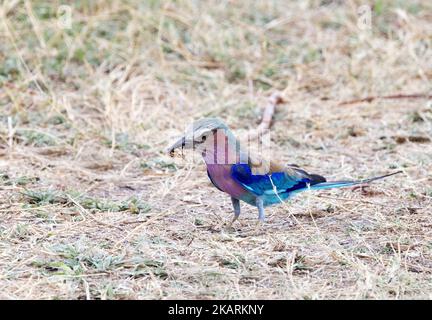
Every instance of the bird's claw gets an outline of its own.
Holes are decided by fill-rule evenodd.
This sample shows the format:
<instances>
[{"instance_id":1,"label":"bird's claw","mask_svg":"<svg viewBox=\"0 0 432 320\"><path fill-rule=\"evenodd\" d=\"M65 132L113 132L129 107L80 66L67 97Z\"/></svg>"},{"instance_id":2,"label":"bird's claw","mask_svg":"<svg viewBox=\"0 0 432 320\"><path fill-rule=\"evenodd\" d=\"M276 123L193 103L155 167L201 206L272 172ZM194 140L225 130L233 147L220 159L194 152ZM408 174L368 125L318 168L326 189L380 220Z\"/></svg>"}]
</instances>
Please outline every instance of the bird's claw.
<instances>
[{"instance_id":1,"label":"bird's claw","mask_svg":"<svg viewBox=\"0 0 432 320\"><path fill-rule=\"evenodd\" d=\"M255 230L257 231L261 229L261 228L264 224L264 222L260 219L259 219L256 224L255 226Z\"/></svg>"},{"instance_id":2,"label":"bird's claw","mask_svg":"<svg viewBox=\"0 0 432 320\"><path fill-rule=\"evenodd\" d=\"M227 229L233 229L233 224L238 218L237 214L235 217L234 215L234 217L230 223L228 224Z\"/></svg>"},{"instance_id":3,"label":"bird's claw","mask_svg":"<svg viewBox=\"0 0 432 320\"><path fill-rule=\"evenodd\" d=\"M250 236L254 236L259 235L263 233L263 228L264 222L262 220L258 220L254 227L252 229L249 234Z\"/></svg>"}]
</instances>

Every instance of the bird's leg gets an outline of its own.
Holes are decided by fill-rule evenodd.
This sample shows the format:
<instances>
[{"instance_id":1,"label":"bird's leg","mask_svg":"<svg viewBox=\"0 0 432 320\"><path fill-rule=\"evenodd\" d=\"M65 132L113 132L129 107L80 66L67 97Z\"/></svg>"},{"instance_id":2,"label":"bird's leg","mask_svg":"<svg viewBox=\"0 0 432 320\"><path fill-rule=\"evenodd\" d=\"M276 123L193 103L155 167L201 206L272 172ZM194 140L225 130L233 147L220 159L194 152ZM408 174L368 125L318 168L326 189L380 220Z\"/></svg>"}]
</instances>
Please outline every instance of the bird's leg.
<instances>
[{"instance_id":1,"label":"bird's leg","mask_svg":"<svg viewBox=\"0 0 432 320\"><path fill-rule=\"evenodd\" d=\"M238 199L231 197L232 204L234 209L234 217L233 219L229 225L229 227L231 227L233 223L237 220L240 214L240 201Z\"/></svg>"},{"instance_id":2,"label":"bird's leg","mask_svg":"<svg viewBox=\"0 0 432 320\"><path fill-rule=\"evenodd\" d=\"M262 198L258 197L256 199L256 205L258 209L259 214L258 218L259 220L259 224L262 224L264 222L265 216L264 207Z\"/></svg>"},{"instance_id":3,"label":"bird's leg","mask_svg":"<svg viewBox=\"0 0 432 320\"><path fill-rule=\"evenodd\" d=\"M259 214L258 217L258 221L251 235L256 235L260 233L260 230L263 223L265 219L265 215L264 208L263 199L259 197L257 197L256 200L256 206L258 209Z\"/></svg>"}]
</instances>

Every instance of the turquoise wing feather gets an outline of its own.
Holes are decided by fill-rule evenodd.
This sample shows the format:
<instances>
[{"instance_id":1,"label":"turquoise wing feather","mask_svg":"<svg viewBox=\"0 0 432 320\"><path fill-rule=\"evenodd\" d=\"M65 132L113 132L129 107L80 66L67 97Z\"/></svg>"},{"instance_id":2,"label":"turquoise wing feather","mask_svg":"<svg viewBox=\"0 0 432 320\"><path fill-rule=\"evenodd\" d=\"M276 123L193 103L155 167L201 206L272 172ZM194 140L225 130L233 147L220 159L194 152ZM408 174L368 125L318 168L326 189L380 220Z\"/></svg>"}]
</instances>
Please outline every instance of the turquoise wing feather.
<instances>
[{"instance_id":1,"label":"turquoise wing feather","mask_svg":"<svg viewBox=\"0 0 432 320\"><path fill-rule=\"evenodd\" d=\"M288 190L295 189L303 187L307 187L307 183L311 183L311 179L307 178L300 178L292 176L284 172L275 172L263 175L256 175L252 174L252 170L248 164L236 164L232 166L231 172L231 176L245 188L256 195L259 196L267 194L274 194L275 187L278 193L286 192Z\"/></svg>"},{"instance_id":2,"label":"turquoise wing feather","mask_svg":"<svg viewBox=\"0 0 432 320\"><path fill-rule=\"evenodd\" d=\"M291 193L299 191L303 189L307 189L313 180L307 176L303 175L296 176L290 175L286 172L274 172L262 175L258 174L256 175L252 174L252 170L248 164L236 164L232 166L231 173L232 178L242 185L247 190L255 195L263 198L265 206L281 202L289 197Z\"/></svg>"},{"instance_id":3,"label":"turquoise wing feather","mask_svg":"<svg viewBox=\"0 0 432 320\"><path fill-rule=\"evenodd\" d=\"M318 190L353 186L360 184L369 183L401 172L393 173L368 179L360 180L348 180L327 182L325 178L319 175L314 174L310 174L296 167L288 167L285 171L273 172L264 175L258 174L253 174L249 164L234 164L231 170L231 177L243 186L247 190L256 196L262 198L264 202L264 206L275 204L285 200L295 193L310 189Z\"/></svg>"}]
</instances>

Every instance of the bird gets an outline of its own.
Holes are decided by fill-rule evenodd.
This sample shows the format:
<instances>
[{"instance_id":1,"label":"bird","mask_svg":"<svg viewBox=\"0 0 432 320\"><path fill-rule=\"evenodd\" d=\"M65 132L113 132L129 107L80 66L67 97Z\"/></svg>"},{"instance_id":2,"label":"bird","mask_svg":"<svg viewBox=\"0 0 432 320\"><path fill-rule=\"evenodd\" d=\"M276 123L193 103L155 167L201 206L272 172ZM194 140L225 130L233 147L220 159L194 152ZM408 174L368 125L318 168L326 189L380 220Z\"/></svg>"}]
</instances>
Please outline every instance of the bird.
<instances>
[{"instance_id":1,"label":"bird","mask_svg":"<svg viewBox=\"0 0 432 320\"><path fill-rule=\"evenodd\" d=\"M308 190L320 190L334 188L348 187L362 184L366 184L403 172L399 171L388 174L361 180L350 180L328 181L322 176L318 174L311 174L294 164L283 164L272 159L267 161L251 152L247 146L242 145L225 123L220 118L203 118L193 122L185 131L183 135L168 147L167 151L173 158L176 149L191 149L200 152L206 164L208 177L213 185L219 190L228 194L231 198L234 215L229 227L240 217L240 200L258 209L258 223L263 223L265 219L265 208L274 205L285 202L296 194Z\"/></svg>"}]
</instances>

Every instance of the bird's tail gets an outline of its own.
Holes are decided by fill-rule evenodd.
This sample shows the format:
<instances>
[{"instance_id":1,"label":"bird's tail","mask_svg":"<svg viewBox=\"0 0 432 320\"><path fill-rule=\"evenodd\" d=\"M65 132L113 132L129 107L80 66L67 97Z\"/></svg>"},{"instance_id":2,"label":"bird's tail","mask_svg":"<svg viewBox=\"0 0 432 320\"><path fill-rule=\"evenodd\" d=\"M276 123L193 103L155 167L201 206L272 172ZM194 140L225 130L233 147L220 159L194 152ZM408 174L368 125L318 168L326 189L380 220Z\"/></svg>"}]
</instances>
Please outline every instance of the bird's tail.
<instances>
[{"instance_id":1,"label":"bird's tail","mask_svg":"<svg viewBox=\"0 0 432 320\"><path fill-rule=\"evenodd\" d=\"M362 180L344 181L334 181L318 183L310 186L310 189L317 190L319 190L333 188L347 187L361 184L365 184L378 180L397 174L402 173L402 171L399 171L385 175Z\"/></svg>"}]
</instances>

